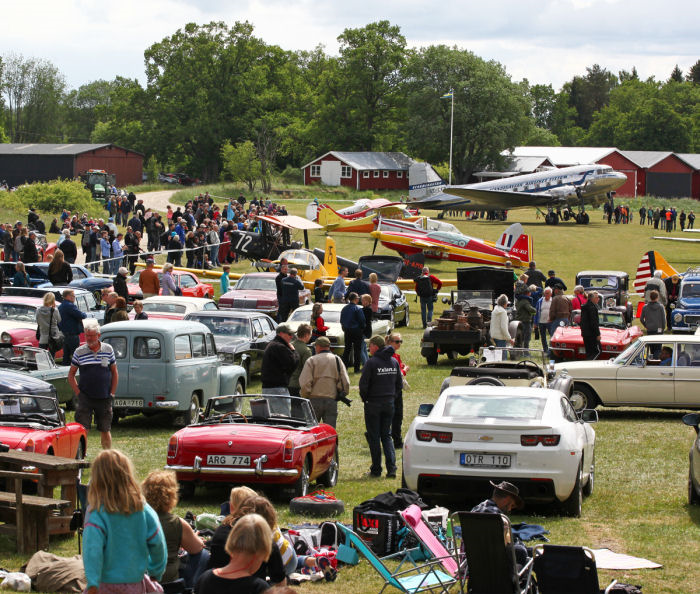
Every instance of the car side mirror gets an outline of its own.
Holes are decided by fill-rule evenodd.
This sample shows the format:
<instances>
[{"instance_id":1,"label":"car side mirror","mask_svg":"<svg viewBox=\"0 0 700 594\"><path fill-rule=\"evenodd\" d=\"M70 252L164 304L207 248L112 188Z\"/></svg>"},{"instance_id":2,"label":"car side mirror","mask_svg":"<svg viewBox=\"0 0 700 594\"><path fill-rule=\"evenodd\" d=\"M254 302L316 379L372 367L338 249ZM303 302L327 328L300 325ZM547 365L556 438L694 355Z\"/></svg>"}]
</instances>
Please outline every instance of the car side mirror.
<instances>
[{"instance_id":1,"label":"car side mirror","mask_svg":"<svg viewBox=\"0 0 700 594\"><path fill-rule=\"evenodd\" d=\"M418 408L418 416L428 416L431 412L433 408L434 405L431 403L423 403L425 404L420 404Z\"/></svg>"},{"instance_id":2,"label":"car side mirror","mask_svg":"<svg viewBox=\"0 0 700 594\"><path fill-rule=\"evenodd\" d=\"M682 419L683 423L689 426L691 426L695 429L696 433L700 433L700 413L690 413L683 416Z\"/></svg>"},{"instance_id":3,"label":"car side mirror","mask_svg":"<svg viewBox=\"0 0 700 594\"><path fill-rule=\"evenodd\" d=\"M599 419L597 410L593 409L583 409L580 414L580 418L583 422L590 423L597 423Z\"/></svg>"}]
</instances>

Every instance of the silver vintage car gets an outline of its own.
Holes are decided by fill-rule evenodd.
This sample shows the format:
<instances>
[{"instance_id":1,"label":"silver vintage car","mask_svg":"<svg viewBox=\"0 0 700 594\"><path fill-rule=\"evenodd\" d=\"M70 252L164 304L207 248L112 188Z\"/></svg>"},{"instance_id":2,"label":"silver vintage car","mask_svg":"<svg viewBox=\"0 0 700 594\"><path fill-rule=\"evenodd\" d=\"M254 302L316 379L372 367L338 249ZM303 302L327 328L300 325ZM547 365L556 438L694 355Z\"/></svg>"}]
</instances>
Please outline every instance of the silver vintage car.
<instances>
[{"instance_id":1,"label":"silver vintage car","mask_svg":"<svg viewBox=\"0 0 700 594\"><path fill-rule=\"evenodd\" d=\"M102 340L112 346L116 357L119 381L113 405L114 416L119 417L141 413L149 415L164 411L171 412L175 425L188 425L198 420L200 410L211 397L226 394L244 393L247 382L246 370L238 365L226 365L217 354L213 333L207 326L198 322L159 319L153 320L116 322L106 325L102 330Z\"/></svg>"}]
</instances>

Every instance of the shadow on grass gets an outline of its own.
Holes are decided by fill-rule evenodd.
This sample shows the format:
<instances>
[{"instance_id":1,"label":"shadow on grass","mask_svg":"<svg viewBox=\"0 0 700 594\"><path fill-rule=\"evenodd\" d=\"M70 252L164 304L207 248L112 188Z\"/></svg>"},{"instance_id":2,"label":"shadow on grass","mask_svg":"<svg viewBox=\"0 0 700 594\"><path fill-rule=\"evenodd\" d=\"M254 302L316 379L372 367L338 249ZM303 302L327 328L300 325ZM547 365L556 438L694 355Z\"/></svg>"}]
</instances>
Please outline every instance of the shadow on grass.
<instances>
[{"instance_id":1,"label":"shadow on grass","mask_svg":"<svg viewBox=\"0 0 700 594\"><path fill-rule=\"evenodd\" d=\"M700 526L700 506L694 505L686 504L686 508L688 512L689 517L696 526Z\"/></svg>"},{"instance_id":2,"label":"shadow on grass","mask_svg":"<svg viewBox=\"0 0 700 594\"><path fill-rule=\"evenodd\" d=\"M639 409L630 409L598 408L599 420L627 420L650 421L672 421L676 420L680 423L683 416L690 411L680 410Z\"/></svg>"}]
</instances>

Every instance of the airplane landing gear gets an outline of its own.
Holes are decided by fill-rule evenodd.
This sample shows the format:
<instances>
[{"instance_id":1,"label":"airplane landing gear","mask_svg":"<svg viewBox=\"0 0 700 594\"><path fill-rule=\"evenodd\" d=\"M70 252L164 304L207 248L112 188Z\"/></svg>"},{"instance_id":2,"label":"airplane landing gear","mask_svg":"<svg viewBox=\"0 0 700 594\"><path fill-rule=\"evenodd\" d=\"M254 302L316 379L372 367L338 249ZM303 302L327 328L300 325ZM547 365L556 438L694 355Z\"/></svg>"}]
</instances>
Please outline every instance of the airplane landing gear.
<instances>
[{"instance_id":1,"label":"airplane landing gear","mask_svg":"<svg viewBox=\"0 0 700 594\"><path fill-rule=\"evenodd\" d=\"M559 218L556 212L552 211L549 211L545 216L545 223L548 225L557 225L559 221Z\"/></svg>"},{"instance_id":2,"label":"airplane landing gear","mask_svg":"<svg viewBox=\"0 0 700 594\"><path fill-rule=\"evenodd\" d=\"M589 223L590 219L589 214L585 212L581 212L575 215L575 220L576 224L581 224L585 225Z\"/></svg>"}]
</instances>

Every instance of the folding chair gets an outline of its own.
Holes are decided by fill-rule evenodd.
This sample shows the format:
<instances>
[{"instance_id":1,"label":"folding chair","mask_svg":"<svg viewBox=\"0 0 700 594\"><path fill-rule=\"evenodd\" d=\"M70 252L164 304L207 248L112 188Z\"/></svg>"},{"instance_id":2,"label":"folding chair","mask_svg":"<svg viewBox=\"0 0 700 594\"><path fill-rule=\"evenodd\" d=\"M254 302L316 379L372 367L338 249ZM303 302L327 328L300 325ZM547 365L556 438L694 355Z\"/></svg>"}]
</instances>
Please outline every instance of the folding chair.
<instances>
[{"instance_id":1,"label":"folding chair","mask_svg":"<svg viewBox=\"0 0 700 594\"><path fill-rule=\"evenodd\" d=\"M467 564L467 594L525 594L532 591L532 568L533 562L531 558L521 569L517 565L513 546L510 521L505 515L488 513L457 512L450 517L454 524L455 518L460 523L462 534L462 542ZM463 591L465 578L459 580Z\"/></svg>"},{"instance_id":2,"label":"folding chair","mask_svg":"<svg viewBox=\"0 0 700 594\"><path fill-rule=\"evenodd\" d=\"M431 561L421 565L416 565L406 570L401 570L402 561L393 573L382 561L402 557L406 560L411 558L405 555L405 551L381 558L377 557L373 552L355 532L338 522L338 527L345 536L345 544L351 545L367 559L384 580L384 584L379 593L381 594L389 585L406 594L412 594L422 592L434 592L447 594L451 586L457 583L455 579L443 572L438 570L439 561Z\"/></svg>"},{"instance_id":3,"label":"folding chair","mask_svg":"<svg viewBox=\"0 0 700 594\"><path fill-rule=\"evenodd\" d=\"M408 529L421 544L426 549L430 552L431 556L441 564L447 573L455 579L459 579L459 565L454 556L446 548L433 532L429 525L423 519L421 510L417 505L413 504L399 513L402 520Z\"/></svg>"},{"instance_id":4,"label":"folding chair","mask_svg":"<svg viewBox=\"0 0 700 594\"><path fill-rule=\"evenodd\" d=\"M543 594L600 594L600 589L594 552L584 547L553 545L536 545L533 550L533 570L535 574L539 591ZM616 581L615 579L606 589L606 594L612 587Z\"/></svg>"}]
</instances>

